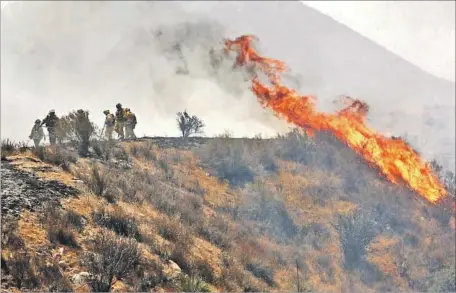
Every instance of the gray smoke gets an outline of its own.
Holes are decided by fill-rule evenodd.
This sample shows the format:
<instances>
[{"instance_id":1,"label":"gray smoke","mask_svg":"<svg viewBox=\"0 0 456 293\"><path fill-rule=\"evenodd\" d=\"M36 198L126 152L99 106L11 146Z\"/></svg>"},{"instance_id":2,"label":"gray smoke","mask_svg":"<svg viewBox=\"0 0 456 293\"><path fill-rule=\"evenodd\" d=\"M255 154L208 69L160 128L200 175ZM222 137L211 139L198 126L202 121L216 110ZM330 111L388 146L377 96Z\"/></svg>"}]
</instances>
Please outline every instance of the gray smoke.
<instances>
[{"instance_id":1,"label":"gray smoke","mask_svg":"<svg viewBox=\"0 0 456 293\"><path fill-rule=\"evenodd\" d=\"M249 88L249 83L243 72L232 72L233 59L222 57L223 41L228 34L222 25L204 16L184 11L177 2L26 2L9 4L2 13L2 136L18 140L25 140L35 118L43 118L52 107L60 116L73 109L88 109L97 124L102 125L104 108L113 110L117 101L132 109L138 116L138 135L179 135L174 119L177 112L186 109L192 114L200 116L206 123L206 135L213 135L229 129L239 136L249 136L259 132L274 134L277 130L272 124L285 125L259 106Z\"/></svg>"}]
</instances>

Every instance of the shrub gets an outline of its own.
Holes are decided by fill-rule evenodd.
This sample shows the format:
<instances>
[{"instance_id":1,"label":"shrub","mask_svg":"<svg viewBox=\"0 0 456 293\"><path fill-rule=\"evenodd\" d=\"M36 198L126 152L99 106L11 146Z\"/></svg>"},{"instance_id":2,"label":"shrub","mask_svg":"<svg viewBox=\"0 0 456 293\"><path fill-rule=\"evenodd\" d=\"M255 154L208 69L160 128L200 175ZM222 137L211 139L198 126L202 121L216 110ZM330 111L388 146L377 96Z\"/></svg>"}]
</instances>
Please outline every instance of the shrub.
<instances>
[{"instance_id":1,"label":"shrub","mask_svg":"<svg viewBox=\"0 0 456 293\"><path fill-rule=\"evenodd\" d=\"M165 194L161 195L155 194L159 196L151 201L153 202L153 203L156 208L167 215L170 216L176 213L177 211L176 201L173 195L174 190L169 192L165 192Z\"/></svg>"},{"instance_id":2,"label":"shrub","mask_svg":"<svg viewBox=\"0 0 456 293\"><path fill-rule=\"evenodd\" d=\"M223 133L220 134L215 136L217 138L223 138L221 139L225 138L224 139L232 138L233 136L232 132L230 130L226 129L225 129Z\"/></svg>"},{"instance_id":3,"label":"shrub","mask_svg":"<svg viewBox=\"0 0 456 293\"><path fill-rule=\"evenodd\" d=\"M43 204L43 211L40 215L41 221L45 224L50 225L56 222L56 219L60 220L61 218L61 213L60 206L54 204L50 202L47 202Z\"/></svg>"},{"instance_id":4,"label":"shrub","mask_svg":"<svg viewBox=\"0 0 456 293\"><path fill-rule=\"evenodd\" d=\"M260 288L248 281L245 281L243 285L243 292L261 292L266 291L261 289Z\"/></svg>"},{"instance_id":5,"label":"shrub","mask_svg":"<svg viewBox=\"0 0 456 293\"><path fill-rule=\"evenodd\" d=\"M186 138L193 134L200 133L202 133L202 128L205 126L202 120L196 116L189 116L185 110L182 114L182 112L177 113L177 123L180 130L183 138Z\"/></svg>"},{"instance_id":6,"label":"shrub","mask_svg":"<svg viewBox=\"0 0 456 293\"><path fill-rule=\"evenodd\" d=\"M155 241L153 241L151 245L152 249L161 259L165 260L169 260L173 252L175 245L171 243L158 243Z\"/></svg>"},{"instance_id":7,"label":"shrub","mask_svg":"<svg viewBox=\"0 0 456 293\"><path fill-rule=\"evenodd\" d=\"M68 229L75 228L79 231L81 231L85 223L85 218L72 210L62 211L59 206L51 204L46 204L41 218L45 224L49 225L60 225Z\"/></svg>"},{"instance_id":8,"label":"shrub","mask_svg":"<svg viewBox=\"0 0 456 293\"><path fill-rule=\"evenodd\" d=\"M107 172L101 169L94 163L91 168L91 172L90 177L83 181L89 182L87 183L91 191L96 195L101 196L106 199L110 203L115 203L115 198L110 189L109 191L109 186L111 182ZM79 175L83 178L84 176Z\"/></svg>"},{"instance_id":9,"label":"shrub","mask_svg":"<svg viewBox=\"0 0 456 293\"><path fill-rule=\"evenodd\" d=\"M329 239L330 241L330 232L328 228L324 225L319 223L313 223L306 226L302 226L299 233L304 238L299 238L298 240L306 243L312 245L312 247L318 250L322 249L326 244Z\"/></svg>"},{"instance_id":10,"label":"shrub","mask_svg":"<svg viewBox=\"0 0 456 293\"><path fill-rule=\"evenodd\" d=\"M275 286L274 275L274 270L268 266L264 266L264 265L257 261L252 261L254 262L248 262L246 265L246 269L250 271L254 276L263 280L270 286Z\"/></svg>"},{"instance_id":11,"label":"shrub","mask_svg":"<svg viewBox=\"0 0 456 293\"><path fill-rule=\"evenodd\" d=\"M223 180L227 180L232 186L243 186L248 182L252 182L255 176L254 171L250 168L251 160L247 156L248 154L245 146L239 141L234 142L229 140L229 142L225 139L214 139L209 142L202 154L203 163L207 164L216 171L218 177Z\"/></svg>"},{"instance_id":12,"label":"shrub","mask_svg":"<svg viewBox=\"0 0 456 293\"><path fill-rule=\"evenodd\" d=\"M210 290L207 284L203 281L198 276L194 275L189 276L183 275L179 280L179 291L184 292L210 292Z\"/></svg>"},{"instance_id":13,"label":"shrub","mask_svg":"<svg viewBox=\"0 0 456 293\"><path fill-rule=\"evenodd\" d=\"M433 277L431 281L432 285L430 287L428 291L431 292L456 292L456 272L454 266L449 268L445 268L436 273Z\"/></svg>"},{"instance_id":14,"label":"shrub","mask_svg":"<svg viewBox=\"0 0 456 293\"><path fill-rule=\"evenodd\" d=\"M106 141L95 139L94 138L91 142L91 147L92 145L93 150L97 156L97 157L105 160L109 160L113 155L114 150L115 146L115 142L113 141Z\"/></svg>"},{"instance_id":15,"label":"shrub","mask_svg":"<svg viewBox=\"0 0 456 293\"><path fill-rule=\"evenodd\" d=\"M205 195L207 191L206 190L204 187L202 187L198 179L195 178L194 182L195 182L193 186L187 188L187 190L198 195L203 196Z\"/></svg>"},{"instance_id":16,"label":"shrub","mask_svg":"<svg viewBox=\"0 0 456 293\"><path fill-rule=\"evenodd\" d=\"M139 204L142 204L144 200L149 199L147 190L155 188L156 183L153 176L149 173L134 168L122 172L114 170L111 170L109 174L109 192L106 192L105 195L109 195L113 198L120 199L127 202Z\"/></svg>"},{"instance_id":17,"label":"shrub","mask_svg":"<svg viewBox=\"0 0 456 293\"><path fill-rule=\"evenodd\" d=\"M339 216L339 222L337 228L339 232L345 261L345 267L348 269L353 269L360 266L363 261L363 257L365 253L365 249L368 244L378 233L374 227L370 218L360 211L358 211L354 214L349 216Z\"/></svg>"},{"instance_id":18,"label":"shrub","mask_svg":"<svg viewBox=\"0 0 456 293\"><path fill-rule=\"evenodd\" d=\"M111 213L104 210L100 212L94 212L93 217L96 223L113 231L117 234L121 236L130 237L140 241L141 237L137 224L134 218L126 215L120 207L118 207Z\"/></svg>"},{"instance_id":19,"label":"shrub","mask_svg":"<svg viewBox=\"0 0 456 293\"><path fill-rule=\"evenodd\" d=\"M1 149L1 156L4 157L12 154L16 151L18 146L15 142L8 139L4 139L2 140Z\"/></svg>"},{"instance_id":20,"label":"shrub","mask_svg":"<svg viewBox=\"0 0 456 293\"><path fill-rule=\"evenodd\" d=\"M71 210L67 211L66 211L63 216L63 222L67 223L73 226L80 232L84 226L85 220L81 215Z\"/></svg>"},{"instance_id":21,"label":"shrub","mask_svg":"<svg viewBox=\"0 0 456 293\"><path fill-rule=\"evenodd\" d=\"M104 173L100 172L100 170L97 165L93 165L91 170L91 174L92 176L90 179L89 184L90 188L95 195L101 196L105 193L107 185L107 179Z\"/></svg>"},{"instance_id":22,"label":"shrub","mask_svg":"<svg viewBox=\"0 0 456 293\"><path fill-rule=\"evenodd\" d=\"M456 197L456 178L454 173L450 171L445 171L444 173L444 169L436 160L432 160L430 163L431 168L440 180L444 186L446 190L451 197L455 199Z\"/></svg>"},{"instance_id":23,"label":"shrub","mask_svg":"<svg viewBox=\"0 0 456 293\"><path fill-rule=\"evenodd\" d=\"M167 157L163 157L165 158L160 158L158 161L158 165L163 171L165 175L167 180L171 180L171 179L173 176L173 170L170 165Z\"/></svg>"},{"instance_id":24,"label":"shrub","mask_svg":"<svg viewBox=\"0 0 456 293\"><path fill-rule=\"evenodd\" d=\"M77 248L79 247L75 239L75 235L72 231L68 229L68 227L58 222L53 225L48 226L48 238L51 242L52 243L60 243L60 244L68 246Z\"/></svg>"},{"instance_id":25,"label":"shrub","mask_svg":"<svg viewBox=\"0 0 456 293\"><path fill-rule=\"evenodd\" d=\"M72 292L71 282L64 276L63 272L57 263L54 260L50 265L42 263L40 266L40 278L42 281L42 285L46 287L46 291L53 292Z\"/></svg>"},{"instance_id":26,"label":"shrub","mask_svg":"<svg viewBox=\"0 0 456 293\"><path fill-rule=\"evenodd\" d=\"M157 221L158 231L161 236L168 240L173 242L177 244L181 247L185 249L193 244L193 238L189 229L183 226L177 219L173 219L169 220L166 217L165 219L161 219Z\"/></svg>"},{"instance_id":27,"label":"shrub","mask_svg":"<svg viewBox=\"0 0 456 293\"><path fill-rule=\"evenodd\" d=\"M88 271L92 276L89 284L93 292L109 292L113 284L114 277L123 278L127 276L138 266L140 258L140 253L136 240L129 238L117 238L113 235L103 231L95 240L94 251L87 253L84 257L83 263L88 267Z\"/></svg>"},{"instance_id":28,"label":"shrub","mask_svg":"<svg viewBox=\"0 0 456 293\"><path fill-rule=\"evenodd\" d=\"M244 273L241 267L230 265L229 266L225 265L226 266L223 266L221 271L221 275L219 279L219 283L224 287L225 287L227 291L233 291L231 292L239 291L238 286L238 284L241 284L244 278Z\"/></svg>"},{"instance_id":29,"label":"shrub","mask_svg":"<svg viewBox=\"0 0 456 293\"><path fill-rule=\"evenodd\" d=\"M6 246L14 250L19 250L25 248L25 244L23 240L17 235L17 232L18 224L16 220L11 219L5 220L7 219L2 219L1 232L1 242L2 246Z\"/></svg>"},{"instance_id":30,"label":"shrub","mask_svg":"<svg viewBox=\"0 0 456 293\"><path fill-rule=\"evenodd\" d=\"M277 155L283 159L297 162L305 164L309 164L315 152L315 146L311 139L305 133L296 128L284 135L278 135L279 143L279 148L277 151Z\"/></svg>"},{"instance_id":31,"label":"shrub","mask_svg":"<svg viewBox=\"0 0 456 293\"><path fill-rule=\"evenodd\" d=\"M189 258L187 257L188 253L187 249L178 245L174 245L173 249L169 258L169 259L173 261L186 273L191 273L191 271L193 264Z\"/></svg>"},{"instance_id":32,"label":"shrub","mask_svg":"<svg viewBox=\"0 0 456 293\"><path fill-rule=\"evenodd\" d=\"M33 150L33 154L37 156L40 160L44 162L46 158L46 150L44 146L39 146L38 148L34 148Z\"/></svg>"},{"instance_id":33,"label":"shrub","mask_svg":"<svg viewBox=\"0 0 456 293\"><path fill-rule=\"evenodd\" d=\"M164 270L163 265L159 264L160 263L153 262L151 266L148 268L146 277L145 275L139 280L137 288L137 292L150 292L150 289L152 289L161 284L163 284L167 283L167 279L164 273L163 272Z\"/></svg>"},{"instance_id":34,"label":"shrub","mask_svg":"<svg viewBox=\"0 0 456 293\"><path fill-rule=\"evenodd\" d=\"M35 155L43 161L51 164L59 166L65 171L70 171L70 167L71 163L77 163L77 155L73 152L65 149L61 146L55 146L50 148L40 147L33 151Z\"/></svg>"},{"instance_id":35,"label":"shrub","mask_svg":"<svg viewBox=\"0 0 456 293\"><path fill-rule=\"evenodd\" d=\"M212 267L206 262L202 260L199 260L194 263L193 268L196 274L202 278L205 282L210 283L214 283L215 279L214 273Z\"/></svg>"},{"instance_id":36,"label":"shrub","mask_svg":"<svg viewBox=\"0 0 456 293\"><path fill-rule=\"evenodd\" d=\"M77 227L73 222L75 216L69 214L75 214L71 212L67 212L63 213L60 208L60 207L53 204L45 204L41 218L43 222L47 227L48 240L52 243L57 243L68 246L77 248L79 247L76 241L74 232L73 231L73 227Z\"/></svg>"},{"instance_id":37,"label":"shrub","mask_svg":"<svg viewBox=\"0 0 456 293\"><path fill-rule=\"evenodd\" d=\"M283 241L294 237L297 233L298 229L290 215L282 200L269 192L261 183L260 185L254 186L246 197L246 201L240 208L239 213L242 218L255 221L262 232L265 232L274 237L279 241Z\"/></svg>"},{"instance_id":38,"label":"shrub","mask_svg":"<svg viewBox=\"0 0 456 293\"><path fill-rule=\"evenodd\" d=\"M31 148L29 147L28 142L23 141L21 141L23 142L19 142L17 145L18 148L20 153L24 153Z\"/></svg>"},{"instance_id":39,"label":"shrub","mask_svg":"<svg viewBox=\"0 0 456 293\"><path fill-rule=\"evenodd\" d=\"M202 198L190 195L187 195L181 199L176 203L176 207L179 214L180 219L186 224L190 226L199 227L201 224L203 218L202 203Z\"/></svg>"},{"instance_id":40,"label":"shrub","mask_svg":"<svg viewBox=\"0 0 456 293\"><path fill-rule=\"evenodd\" d=\"M223 249L229 249L231 246L232 241L231 241L228 224L218 213L214 219L204 221L204 224L200 227L199 234L212 243Z\"/></svg>"},{"instance_id":41,"label":"shrub","mask_svg":"<svg viewBox=\"0 0 456 293\"><path fill-rule=\"evenodd\" d=\"M279 167L277 164L271 151L265 151L260 157L260 162L263 167L266 171L272 172L276 172L279 168Z\"/></svg>"},{"instance_id":42,"label":"shrub","mask_svg":"<svg viewBox=\"0 0 456 293\"><path fill-rule=\"evenodd\" d=\"M132 155L138 158L141 157L149 161L153 161L157 160L157 157L153 150L154 146L152 142L148 141L147 142L139 144L134 144L130 147L130 151Z\"/></svg>"},{"instance_id":43,"label":"shrub","mask_svg":"<svg viewBox=\"0 0 456 293\"><path fill-rule=\"evenodd\" d=\"M443 181L445 188L450 196L454 199L456 200L456 177L454 173L450 171L446 171L443 177Z\"/></svg>"},{"instance_id":44,"label":"shrub","mask_svg":"<svg viewBox=\"0 0 456 293\"><path fill-rule=\"evenodd\" d=\"M32 261L31 256L25 251L18 251L9 259L7 261L8 270L13 278L15 285L18 289L27 288L31 289L39 286L39 281L33 269L31 261Z\"/></svg>"}]
</instances>

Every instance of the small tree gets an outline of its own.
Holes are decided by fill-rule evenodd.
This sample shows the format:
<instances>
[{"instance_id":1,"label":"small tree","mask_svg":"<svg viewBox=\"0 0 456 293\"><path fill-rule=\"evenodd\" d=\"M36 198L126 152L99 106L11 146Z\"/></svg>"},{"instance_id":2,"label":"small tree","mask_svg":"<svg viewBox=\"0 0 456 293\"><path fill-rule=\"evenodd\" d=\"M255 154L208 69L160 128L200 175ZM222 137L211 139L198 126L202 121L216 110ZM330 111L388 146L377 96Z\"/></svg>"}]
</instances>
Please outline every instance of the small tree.
<instances>
[{"instance_id":1,"label":"small tree","mask_svg":"<svg viewBox=\"0 0 456 293\"><path fill-rule=\"evenodd\" d=\"M90 120L88 111L83 111L80 113L73 111L66 115L60 118L58 122L57 132L57 136L60 143L67 141L71 142L76 143L79 149L79 153L82 157L86 157L88 153L90 139L97 135L96 126Z\"/></svg>"},{"instance_id":2,"label":"small tree","mask_svg":"<svg viewBox=\"0 0 456 293\"><path fill-rule=\"evenodd\" d=\"M455 200L456 198L456 178L454 173L450 171L446 171L444 176L443 179L444 184L447 191Z\"/></svg>"},{"instance_id":3,"label":"small tree","mask_svg":"<svg viewBox=\"0 0 456 293\"><path fill-rule=\"evenodd\" d=\"M177 115L177 122L183 138L186 138L193 134L199 133L203 133L202 128L205 126L202 120L196 116L191 116L185 111L183 112L178 112Z\"/></svg>"}]
</instances>

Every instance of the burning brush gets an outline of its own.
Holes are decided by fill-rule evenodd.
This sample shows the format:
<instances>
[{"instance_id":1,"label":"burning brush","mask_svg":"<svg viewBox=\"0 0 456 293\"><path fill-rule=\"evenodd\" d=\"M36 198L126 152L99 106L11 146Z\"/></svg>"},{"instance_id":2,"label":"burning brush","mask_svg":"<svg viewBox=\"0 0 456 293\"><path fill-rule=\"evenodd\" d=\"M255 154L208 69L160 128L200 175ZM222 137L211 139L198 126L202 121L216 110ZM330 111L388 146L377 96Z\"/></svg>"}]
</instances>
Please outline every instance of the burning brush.
<instances>
[{"instance_id":1,"label":"burning brush","mask_svg":"<svg viewBox=\"0 0 456 293\"><path fill-rule=\"evenodd\" d=\"M260 82L258 76L254 75L251 88L260 103L265 107L272 109L277 115L302 128L320 131L328 131L365 159L369 165L377 167L391 182L398 184L403 182L434 205L448 194L432 170L431 166L422 159L419 154L408 145L404 140L387 137L368 127L365 122L370 107L363 101L347 97L343 98L347 106L336 113L328 113L318 112L315 106L316 98L311 96L301 96L294 90L283 85L280 78L280 73L285 72L287 68L284 62L260 56L252 46L252 41L257 37L246 35L233 40L225 40L225 50L227 54L235 49L237 53L236 66L254 66L266 75L270 82L270 86Z\"/></svg>"}]
</instances>

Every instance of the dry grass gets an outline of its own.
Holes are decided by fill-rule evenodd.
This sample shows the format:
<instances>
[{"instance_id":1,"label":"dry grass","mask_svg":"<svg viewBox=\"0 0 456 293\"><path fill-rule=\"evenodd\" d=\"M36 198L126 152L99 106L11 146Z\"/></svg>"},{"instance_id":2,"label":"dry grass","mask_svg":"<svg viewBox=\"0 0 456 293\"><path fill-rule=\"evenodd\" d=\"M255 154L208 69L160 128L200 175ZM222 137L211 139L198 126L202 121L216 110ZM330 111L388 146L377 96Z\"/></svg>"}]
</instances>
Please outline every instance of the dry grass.
<instances>
[{"instance_id":1,"label":"dry grass","mask_svg":"<svg viewBox=\"0 0 456 293\"><path fill-rule=\"evenodd\" d=\"M177 148L161 148L149 142L123 142L122 148L110 148L108 157L131 164L131 169L112 163L106 158L98 166L99 180L105 174L111 174L106 188L116 199L115 204L95 194L99 188L90 188L91 178L99 183L90 160L80 159L71 165L71 171L84 177L86 184L76 185L72 174L55 167L51 172L40 172L39 176L49 176L82 189L83 195L62 200L63 207L71 213L61 215L62 224L74 233L74 239L80 248L62 245L59 241L48 241L48 225L34 214L25 212L18 224L17 234L29 251L46 251L56 254L62 246L65 250L61 258L71 267L64 271L65 279L88 268L79 262L86 252L95 251L91 244L104 229L110 229L117 234L114 239L136 238L141 260L130 275L114 284L112 291L130 291L139 289L171 291L180 289L178 283L166 283L161 274L167 260L174 260L186 274L195 275L209 284L208 289L223 291L296 291L296 260L300 267L300 289L333 292L360 290L365 292L383 290L413 290L424 291L432 286L444 286L454 264L451 259L456 253L448 248L454 240L454 218L444 221L437 217L437 211L410 199L413 195L379 180L374 172L359 165L350 152L337 145L333 146L320 142L313 144L295 136L269 142L259 140L243 141L218 138L198 151L181 150ZM24 159L32 154L17 154L14 163L28 171L45 164ZM241 170L243 164L251 171L251 176L230 177L230 170ZM9 244L2 251L2 256L15 249ZM86 219L85 225L78 226L78 214Z\"/></svg>"}]
</instances>

